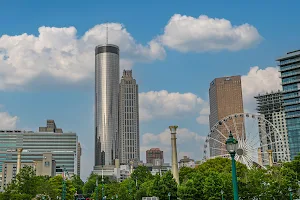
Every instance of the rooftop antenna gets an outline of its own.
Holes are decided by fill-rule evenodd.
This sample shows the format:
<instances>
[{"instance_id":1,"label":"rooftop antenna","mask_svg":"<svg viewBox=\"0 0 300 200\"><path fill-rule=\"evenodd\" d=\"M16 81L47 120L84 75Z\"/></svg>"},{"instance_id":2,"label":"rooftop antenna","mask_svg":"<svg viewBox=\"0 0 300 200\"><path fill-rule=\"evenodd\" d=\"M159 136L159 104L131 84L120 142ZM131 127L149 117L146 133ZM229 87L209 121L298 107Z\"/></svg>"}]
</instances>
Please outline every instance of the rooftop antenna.
<instances>
[{"instance_id":1,"label":"rooftop antenna","mask_svg":"<svg viewBox=\"0 0 300 200\"><path fill-rule=\"evenodd\" d=\"M106 44L108 44L108 21L106 24Z\"/></svg>"}]
</instances>

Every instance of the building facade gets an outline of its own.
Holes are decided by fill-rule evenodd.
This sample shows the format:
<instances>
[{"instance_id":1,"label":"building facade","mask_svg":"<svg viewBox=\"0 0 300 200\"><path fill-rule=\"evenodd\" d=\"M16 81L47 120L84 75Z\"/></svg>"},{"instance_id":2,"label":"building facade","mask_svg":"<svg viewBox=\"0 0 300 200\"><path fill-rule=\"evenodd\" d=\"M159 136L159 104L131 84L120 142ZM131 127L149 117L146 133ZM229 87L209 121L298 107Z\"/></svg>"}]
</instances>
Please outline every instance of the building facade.
<instances>
[{"instance_id":1,"label":"building facade","mask_svg":"<svg viewBox=\"0 0 300 200\"><path fill-rule=\"evenodd\" d=\"M188 156L184 156L179 162L179 168L180 168L184 167L195 168L195 163L194 159L189 158Z\"/></svg>"},{"instance_id":2,"label":"building facade","mask_svg":"<svg viewBox=\"0 0 300 200\"><path fill-rule=\"evenodd\" d=\"M117 149L118 143L118 110L119 78L119 47L115 45L108 44L96 46L95 51L95 166L106 165L114 165L114 161L118 153Z\"/></svg>"},{"instance_id":3,"label":"building facade","mask_svg":"<svg viewBox=\"0 0 300 200\"><path fill-rule=\"evenodd\" d=\"M82 150L80 142L78 142L77 149L77 174L80 178L81 172L81 162Z\"/></svg>"},{"instance_id":4,"label":"building facade","mask_svg":"<svg viewBox=\"0 0 300 200\"><path fill-rule=\"evenodd\" d=\"M163 154L163 150L162 152L159 148L151 148L151 149L146 151L146 163L149 163L155 165L156 162L154 162L158 159L160 159L163 161L160 163L163 163L164 158Z\"/></svg>"},{"instance_id":5,"label":"building facade","mask_svg":"<svg viewBox=\"0 0 300 200\"><path fill-rule=\"evenodd\" d=\"M119 103L119 155L120 163L125 164L129 164L131 160L140 161L140 155L139 132L139 109L138 90L138 86L136 82L132 75L132 70L124 70L123 73L120 84Z\"/></svg>"},{"instance_id":6,"label":"building facade","mask_svg":"<svg viewBox=\"0 0 300 200\"><path fill-rule=\"evenodd\" d=\"M296 155L300 152L300 93L299 95L300 87L300 50L296 50L298 51L289 52L285 55L277 59L279 63L280 70L282 83L283 93L283 99L284 103L283 104L286 116L286 121L288 133L289 144L291 160L293 160Z\"/></svg>"},{"instance_id":7,"label":"building facade","mask_svg":"<svg viewBox=\"0 0 300 200\"><path fill-rule=\"evenodd\" d=\"M25 166L29 166L35 169L37 177L38 176L47 176L54 177L56 174L56 163L53 159L52 153L44 153L40 159L30 161L22 162L21 165L21 169ZM15 161L5 161L2 165L2 177L4 177L2 183L1 188L5 188L10 182L16 178L17 172L17 162Z\"/></svg>"},{"instance_id":8,"label":"building facade","mask_svg":"<svg viewBox=\"0 0 300 200\"><path fill-rule=\"evenodd\" d=\"M18 130L0 130L0 170L2 173L2 166L4 161L17 161L17 148L23 148L22 157L22 163L30 162L33 160L41 159L44 153L52 153L53 158L56 162L57 174L61 173L59 169L63 169L64 167L68 170L69 174L76 174L76 168L77 158L76 156L78 139L76 133L38 132Z\"/></svg>"},{"instance_id":9,"label":"building facade","mask_svg":"<svg viewBox=\"0 0 300 200\"><path fill-rule=\"evenodd\" d=\"M210 112L209 119L210 129L220 120L229 115L237 113L244 113L243 102L241 80L241 76L232 76L230 77L223 77L214 79L210 84L209 93ZM227 152L224 148L224 152L216 149L222 149L219 143L218 143L213 140L209 140L210 147L213 146L216 148L210 150L210 156L216 156L220 155L227 154ZM241 136L244 129L244 122L242 118L234 120L236 124L238 133L233 133L233 135L237 134ZM220 130L225 136L229 136L227 129L221 125L221 127L217 129ZM234 124L229 122L226 123L231 131L235 131ZM224 137L219 139L224 139L224 144L225 142ZM217 138L217 136L213 136L213 138ZM217 133L210 133L213 134L219 134Z\"/></svg>"},{"instance_id":10,"label":"building facade","mask_svg":"<svg viewBox=\"0 0 300 200\"><path fill-rule=\"evenodd\" d=\"M274 143L274 141L279 141L281 138L274 129L274 128L268 124L263 121L259 121L258 124L259 133L261 145L260 152L258 152L258 157L262 165L269 165L269 162L267 150L270 149L274 150L277 152L286 152L284 153L275 153L273 156L274 162L286 161L290 160L288 139L288 135L286 126L286 122L284 109L283 104L282 91L274 92L264 94L260 94L254 97L257 101L257 109L258 113L262 115L263 117L274 125L279 132L282 137L283 141Z\"/></svg>"}]
</instances>

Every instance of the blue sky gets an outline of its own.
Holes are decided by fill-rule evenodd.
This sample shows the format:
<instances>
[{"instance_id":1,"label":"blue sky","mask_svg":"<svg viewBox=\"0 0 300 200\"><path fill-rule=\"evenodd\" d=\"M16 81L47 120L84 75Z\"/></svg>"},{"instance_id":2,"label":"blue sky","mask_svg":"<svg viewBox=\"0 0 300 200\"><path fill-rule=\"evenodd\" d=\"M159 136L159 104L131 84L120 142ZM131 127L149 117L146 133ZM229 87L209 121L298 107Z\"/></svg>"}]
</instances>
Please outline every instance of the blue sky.
<instances>
[{"instance_id":1,"label":"blue sky","mask_svg":"<svg viewBox=\"0 0 300 200\"><path fill-rule=\"evenodd\" d=\"M209 127L206 123L208 114L208 89L210 81L217 77L232 75L242 75L245 110L254 112L255 103L252 97L259 92L281 89L275 59L288 51L299 49L300 37L298 1L281 2L277 1L255 1L244 3L236 1L165 1L150 1L146 3L139 1L42 1L1 1L0 12L0 105L1 128L35 129L45 124L46 119L54 119L63 130L77 132L80 140L84 147L83 158L83 176L87 177L93 165L93 134L94 118L93 114L94 94L93 72L94 68L93 47L103 42L104 23L109 23L110 41L119 45L121 49L121 68L133 69L134 76L139 84L141 105L141 156L144 160L144 150L150 147L160 147L165 150L166 161L170 161L168 157L169 153L168 135L166 130L169 125L176 124L180 126L179 147L180 156L187 155L201 160L203 139ZM39 28L44 26L57 28ZM200 19L200 15L208 16Z\"/></svg>"}]
</instances>

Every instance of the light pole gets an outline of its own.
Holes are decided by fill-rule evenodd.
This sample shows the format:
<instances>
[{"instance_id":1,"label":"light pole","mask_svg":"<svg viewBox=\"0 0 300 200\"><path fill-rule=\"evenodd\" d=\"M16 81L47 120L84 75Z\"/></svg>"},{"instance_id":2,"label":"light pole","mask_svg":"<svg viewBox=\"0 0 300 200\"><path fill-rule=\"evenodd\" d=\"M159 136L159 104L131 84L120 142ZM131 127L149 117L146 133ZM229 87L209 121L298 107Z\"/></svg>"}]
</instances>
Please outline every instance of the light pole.
<instances>
[{"instance_id":1,"label":"light pole","mask_svg":"<svg viewBox=\"0 0 300 200\"><path fill-rule=\"evenodd\" d=\"M223 193L224 195L224 191L222 190L221 190L221 194L222 200L224 200Z\"/></svg>"},{"instance_id":2,"label":"light pole","mask_svg":"<svg viewBox=\"0 0 300 200\"><path fill-rule=\"evenodd\" d=\"M235 157L236 151L238 147L238 142L233 136L231 132L231 130L229 136L229 137L226 142L226 148L229 153L231 157L232 163L232 182L233 186L234 200L238 200L239 199L238 194L237 175L236 174L236 165L234 157Z\"/></svg>"},{"instance_id":3,"label":"light pole","mask_svg":"<svg viewBox=\"0 0 300 200\"><path fill-rule=\"evenodd\" d=\"M68 175L68 172L64 166L62 167L64 167L63 172L63 181L62 185L63 183L62 194L62 198L60 199L65 200L66 200L66 182L65 178L66 180L66 175Z\"/></svg>"},{"instance_id":4,"label":"light pole","mask_svg":"<svg viewBox=\"0 0 300 200\"><path fill-rule=\"evenodd\" d=\"M293 200L292 193L292 188L290 186L288 189L289 192L290 200Z\"/></svg>"},{"instance_id":5,"label":"light pole","mask_svg":"<svg viewBox=\"0 0 300 200\"><path fill-rule=\"evenodd\" d=\"M98 200L98 177L96 177L96 186L95 191L96 189L96 195L95 199Z\"/></svg>"},{"instance_id":6,"label":"light pole","mask_svg":"<svg viewBox=\"0 0 300 200\"><path fill-rule=\"evenodd\" d=\"M168 195L168 199L170 200L171 194L169 191Z\"/></svg>"}]
</instances>

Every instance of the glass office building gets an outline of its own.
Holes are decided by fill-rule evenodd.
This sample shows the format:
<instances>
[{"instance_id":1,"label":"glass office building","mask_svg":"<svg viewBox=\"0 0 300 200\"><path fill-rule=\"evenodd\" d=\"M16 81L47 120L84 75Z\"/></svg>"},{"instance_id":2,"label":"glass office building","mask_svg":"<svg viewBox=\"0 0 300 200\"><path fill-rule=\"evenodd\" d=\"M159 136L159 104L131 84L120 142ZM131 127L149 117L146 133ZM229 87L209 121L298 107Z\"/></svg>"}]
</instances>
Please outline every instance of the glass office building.
<instances>
[{"instance_id":1,"label":"glass office building","mask_svg":"<svg viewBox=\"0 0 300 200\"><path fill-rule=\"evenodd\" d=\"M52 152L53 158L56 162L56 171L59 175L65 167L69 174L69 175L76 174L77 162L77 158L76 156L78 139L76 133L67 133L45 132L38 132L15 130L0 130L0 170L2 173L2 165L4 161L17 161L17 155L16 148L23 148L21 162L28 162L39 159L42 159L43 153Z\"/></svg>"},{"instance_id":2,"label":"glass office building","mask_svg":"<svg viewBox=\"0 0 300 200\"><path fill-rule=\"evenodd\" d=\"M300 87L300 50L296 50L298 51L289 52L285 55L277 59L279 63L281 75L283 91L283 99L284 103L283 104L286 115L286 121L288 133L291 160L293 160L296 155L300 152L300 93L299 95Z\"/></svg>"},{"instance_id":3,"label":"glass office building","mask_svg":"<svg viewBox=\"0 0 300 200\"><path fill-rule=\"evenodd\" d=\"M114 165L114 160L118 154L117 150L118 144L117 145L118 137L118 118L119 84L119 47L111 44L102 45L96 46L95 51L95 166L108 165Z\"/></svg>"}]
</instances>

